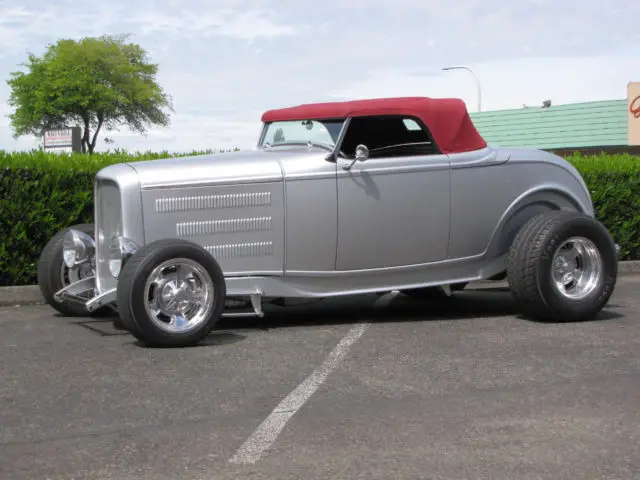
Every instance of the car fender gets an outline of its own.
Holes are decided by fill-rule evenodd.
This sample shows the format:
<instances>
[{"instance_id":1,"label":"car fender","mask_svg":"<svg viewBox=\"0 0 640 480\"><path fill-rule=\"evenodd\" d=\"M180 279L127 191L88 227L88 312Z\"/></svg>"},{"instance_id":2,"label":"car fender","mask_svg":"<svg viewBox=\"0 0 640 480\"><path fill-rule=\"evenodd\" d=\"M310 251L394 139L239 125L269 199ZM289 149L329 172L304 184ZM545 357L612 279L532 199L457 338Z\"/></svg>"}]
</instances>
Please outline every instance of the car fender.
<instances>
[{"instance_id":1,"label":"car fender","mask_svg":"<svg viewBox=\"0 0 640 480\"><path fill-rule=\"evenodd\" d=\"M503 213L492 234L486 252L487 258L494 258L506 253L517 233L528 220L534 216L545 211L554 210L574 210L593 216L593 210L591 204L581 199L573 192L565 186L557 183L547 183L549 184L538 185L524 192L513 201Z\"/></svg>"}]
</instances>

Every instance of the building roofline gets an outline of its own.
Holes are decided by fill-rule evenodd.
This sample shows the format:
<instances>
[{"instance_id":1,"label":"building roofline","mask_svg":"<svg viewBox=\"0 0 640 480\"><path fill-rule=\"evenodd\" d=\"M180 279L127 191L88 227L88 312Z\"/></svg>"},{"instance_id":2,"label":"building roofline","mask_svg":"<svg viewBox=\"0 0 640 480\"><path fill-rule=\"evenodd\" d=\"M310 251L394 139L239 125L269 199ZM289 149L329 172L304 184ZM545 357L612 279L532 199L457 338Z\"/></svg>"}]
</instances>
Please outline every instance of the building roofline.
<instances>
[{"instance_id":1,"label":"building roofline","mask_svg":"<svg viewBox=\"0 0 640 480\"><path fill-rule=\"evenodd\" d=\"M503 109L489 110L478 112L469 112L471 117L488 114L495 113L501 114L511 112L536 111L549 111L577 107L586 107L602 105L608 105L622 103L627 104L627 98L618 98L620 99L596 100L583 102L579 102L558 104L553 104L549 107L543 107L540 105L536 105L523 107Z\"/></svg>"}]
</instances>

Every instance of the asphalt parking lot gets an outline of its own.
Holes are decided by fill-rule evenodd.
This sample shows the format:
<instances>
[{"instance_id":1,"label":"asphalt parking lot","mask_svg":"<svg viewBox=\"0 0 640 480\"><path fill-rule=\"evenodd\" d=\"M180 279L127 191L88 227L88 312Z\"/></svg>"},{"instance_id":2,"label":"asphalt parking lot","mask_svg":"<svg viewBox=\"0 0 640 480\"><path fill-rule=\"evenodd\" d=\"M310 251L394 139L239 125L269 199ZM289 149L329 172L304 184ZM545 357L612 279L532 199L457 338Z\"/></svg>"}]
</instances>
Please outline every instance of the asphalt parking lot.
<instances>
[{"instance_id":1,"label":"asphalt parking lot","mask_svg":"<svg viewBox=\"0 0 640 480\"><path fill-rule=\"evenodd\" d=\"M620 278L612 300L598 321L575 324L546 325L519 318L508 291L475 289L459 293L448 305L415 301L402 296L326 301L306 306L268 309L268 318L226 320L203 346L178 350L147 349L136 344L130 335L114 329L109 319L75 319L56 316L47 306L0 308L2 343L0 358L0 479L15 479L288 479L371 478L379 479L640 479L640 276Z\"/></svg>"}]
</instances>

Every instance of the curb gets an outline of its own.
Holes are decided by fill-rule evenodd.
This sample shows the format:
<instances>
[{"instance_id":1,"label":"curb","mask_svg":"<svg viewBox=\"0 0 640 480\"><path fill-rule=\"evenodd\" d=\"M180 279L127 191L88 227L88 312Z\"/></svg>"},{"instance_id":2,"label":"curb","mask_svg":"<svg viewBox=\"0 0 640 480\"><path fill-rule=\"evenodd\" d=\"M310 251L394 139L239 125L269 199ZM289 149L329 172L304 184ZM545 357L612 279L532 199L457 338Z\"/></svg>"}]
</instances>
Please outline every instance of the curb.
<instances>
[{"instance_id":1,"label":"curb","mask_svg":"<svg viewBox=\"0 0 640 480\"><path fill-rule=\"evenodd\" d=\"M0 287L0 307L7 306L30 305L44 304L46 303L39 289L38 285L27 285L21 286Z\"/></svg>"},{"instance_id":2,"label":"curb","mask_svg":"<svg viewBox=\"0 0 640 480\"><path fill-rule=\"evenodd\" d=\"M0 306L10 306L31 305L46 304L37 285L27 285L25 286L20 286L0 287ZM618 263L618 272L619 276L640 275L640 261L623 261ZM495 284L498 282L473 282L480 284Z\"/></svg>"}]
</instances>

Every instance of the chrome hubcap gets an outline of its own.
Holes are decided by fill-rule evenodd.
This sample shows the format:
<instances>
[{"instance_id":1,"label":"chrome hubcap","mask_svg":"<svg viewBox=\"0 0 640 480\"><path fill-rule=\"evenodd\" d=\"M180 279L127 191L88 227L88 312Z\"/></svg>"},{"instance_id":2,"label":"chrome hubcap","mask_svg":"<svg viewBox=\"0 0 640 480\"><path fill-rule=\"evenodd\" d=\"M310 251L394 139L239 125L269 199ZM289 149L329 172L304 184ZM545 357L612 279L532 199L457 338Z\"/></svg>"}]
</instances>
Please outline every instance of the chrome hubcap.
<instances>
[{"instance_id":1,"label":"chrome hubcap","mask_svg":"<svg viewBox=\"0 0 640 480\"><path fill-rule=\"evenodd\" d=\"M214 288L212 279L204 267L190 259L183 258L169 260L156 267L150 275L145 285L146 310L148 315L155 325L168 332L185 332L195 328L207 319L214 305Z\"/></svg>"},{"instance_id":2,"label":"chrome hubcap","mask_svg":"<svg viewBox=\"0 0 640 480\"><path fill-rule=\"evenodd\" d=\"M60 273L60 278L63 286L66 286L88 277L95 276L95 263L92 261L83 263L72 268L69 268L62 262Z\"/></svg>"},{"instance_id":3,"label":"chrome hubcap","mask_svg":"<svg viewBox=\"0 0 640 480\"><path fill-rule=\"evenodd\" d=\"M567 240L557 249L552 261L552 272L553 282L557 290L568 299L577 300L583 299L592 293L600 283L602 276L602 260L598 249L592 241L583 237L574 237Z\"/></svg>"}]
</instances>

